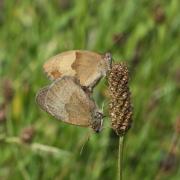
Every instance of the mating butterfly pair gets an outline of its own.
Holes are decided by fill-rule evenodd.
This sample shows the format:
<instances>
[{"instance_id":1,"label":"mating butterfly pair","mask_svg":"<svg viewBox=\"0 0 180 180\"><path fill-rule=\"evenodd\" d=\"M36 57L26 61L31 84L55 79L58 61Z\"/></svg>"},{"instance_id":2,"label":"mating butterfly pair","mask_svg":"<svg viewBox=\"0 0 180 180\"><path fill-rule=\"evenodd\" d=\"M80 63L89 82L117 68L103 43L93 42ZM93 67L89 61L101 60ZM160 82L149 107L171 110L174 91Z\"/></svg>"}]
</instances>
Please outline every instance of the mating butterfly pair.
<instances>
[{"instance_id":1,"label":"mating butterfly pair","mask_svg":"<svg viewBox=\"0 0 180 180\"><path fill-rule=\"evenodd\" d=\"M43 88L38 92L36 96L36 100L42 109L50 114L56 118L66 123L87 127L91 127L95 132L99 132L102 128L103 118L103 114L97 107L94 101L91 96L91 92L93 88L102 77L107 75L106 74L110 68L112 59L110 53L106 53L105 55L101 55L93 52L80 50L73 50L58 54L58 55L53 57L46 62L43 67L45 72L49 78L53 81L51 85Z\"/></svg>"}]
</instances>

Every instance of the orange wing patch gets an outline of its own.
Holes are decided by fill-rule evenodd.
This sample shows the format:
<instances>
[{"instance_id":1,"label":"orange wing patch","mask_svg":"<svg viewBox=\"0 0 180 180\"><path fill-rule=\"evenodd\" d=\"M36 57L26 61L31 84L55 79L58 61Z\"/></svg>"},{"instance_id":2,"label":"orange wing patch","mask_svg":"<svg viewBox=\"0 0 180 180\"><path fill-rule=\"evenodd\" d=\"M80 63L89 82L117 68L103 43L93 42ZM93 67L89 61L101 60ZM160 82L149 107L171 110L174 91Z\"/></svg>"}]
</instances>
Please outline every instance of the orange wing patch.
<instances>
[{"instance_id":1,"label":"orange wing patch","mask_svg":"<svg viewBox=\"0 0 180 180\"><path fill-rule=\"evenodd\" d=\"M57 79L61 77L62 73L59 72L59 70L54 70L51 72L51 76L55 79Z\"/></svg>"}]
</instances>

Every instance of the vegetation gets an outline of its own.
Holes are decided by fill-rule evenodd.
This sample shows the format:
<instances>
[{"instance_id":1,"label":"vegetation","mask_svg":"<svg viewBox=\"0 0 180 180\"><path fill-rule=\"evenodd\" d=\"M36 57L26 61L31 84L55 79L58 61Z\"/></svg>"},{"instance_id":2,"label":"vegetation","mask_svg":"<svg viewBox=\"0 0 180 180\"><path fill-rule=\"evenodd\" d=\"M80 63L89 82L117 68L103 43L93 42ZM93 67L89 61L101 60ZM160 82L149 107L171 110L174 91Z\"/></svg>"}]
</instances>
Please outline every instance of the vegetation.
<instances>
[{"instance_id":1,"label":"vegetation","mask_svg":"<svg viewBox=\"0 0 180 180\"><path fill-rule=\"evenodd\" d=\"M180 176L180 154L178 140L180 133L180 114L179 110L180 104L179 92L180 86L180 43L179 39L180 35L180 0L164 1L131 0L127 1L108 0L100 1L91 0L85 1L55 0L51 1L45 0L8 1L0 0L0 104L0 180L23 179L27 180L50 179L76 180L83 179L87 180L116 179L117 169L118 136L111 130L109 120L105 118L105 129L99 134L93 133L90 129L67 125L56 120L40 109L35 102L35 96L38 89L50 83L43 72L42 65L48 58L60 52L73 49L86 49L102 53L111 52L115 62L126 61L130 69L130 88L132 93L133 109L133 124L126 137L124 146L123 171L124 180L150 180L154 179L167 180L178 180ZM107 84L104 78L98 85L94 92L94 97L100 107L105 104L104 110L108 110L107 99ZM80 153L82 147L86 141L90 132L90 139L86 144L81 154Z\"/></svg>"}]
</instances>

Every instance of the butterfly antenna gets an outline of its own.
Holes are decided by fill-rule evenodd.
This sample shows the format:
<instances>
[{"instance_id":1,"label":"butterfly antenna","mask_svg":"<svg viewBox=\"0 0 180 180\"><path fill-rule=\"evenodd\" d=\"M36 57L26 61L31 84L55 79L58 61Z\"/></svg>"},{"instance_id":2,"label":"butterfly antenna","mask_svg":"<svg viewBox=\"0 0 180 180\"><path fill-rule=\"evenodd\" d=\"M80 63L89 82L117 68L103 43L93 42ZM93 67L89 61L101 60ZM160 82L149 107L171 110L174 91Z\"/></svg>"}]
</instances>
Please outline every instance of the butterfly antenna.
<instances>
[{"instance_id":1,"label":"butterfly antenna","mask_svg":"<svg viewBox=\"0 0 180 180\"><path fill-rule=\"evenodd\" d=\"M104 112L105 101L103 101L101 111L102 109L103 114Z\"/></svg>"}]
</instances>

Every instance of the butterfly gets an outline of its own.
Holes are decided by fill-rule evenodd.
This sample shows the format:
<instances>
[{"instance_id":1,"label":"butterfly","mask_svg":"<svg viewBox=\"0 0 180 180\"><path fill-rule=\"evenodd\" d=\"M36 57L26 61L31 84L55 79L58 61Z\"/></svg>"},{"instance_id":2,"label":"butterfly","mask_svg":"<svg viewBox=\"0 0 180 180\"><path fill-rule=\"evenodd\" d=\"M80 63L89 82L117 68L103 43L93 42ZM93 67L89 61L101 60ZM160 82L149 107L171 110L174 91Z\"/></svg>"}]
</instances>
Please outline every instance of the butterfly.
<instances>
[{"instance_id":1,"label":"butterfly","mask_svg":"<svg viewBox=\"0 0 180 180\"><path fill-rule=\"evenodd\" d=\"M69 124L75 125L79 126L90 127L96 132L97 132L101 131L103 122L103 116L102 112L98 109L95 103L90 97L82 88L78 81L73 77L68 76L64 76L60 78L55 80L52 84L41 89L39 91L36 96L36 101L43 110L47 112L53 116L57 119Z\"/></svg>"},{"instance_id":2,"label":"butterfly","mask_svg":"<svg viewBox=\"0 0 180 180\"><path fill-rule=\"evenodd\" d=\"M70 50L72 51L67 51L59 54L51 58L46 62L45 62L43 67L44 71L51 80L53 81L61 77L66 76L71 76L76 78L79 82L82 87L88 88L91 90L96 84L100 79L101 77L106 76L107 71L109 70L111 66L112 58L110 53L106 53L103 55L94 52L83 50Z\"/></svg>"}]
</instances>

